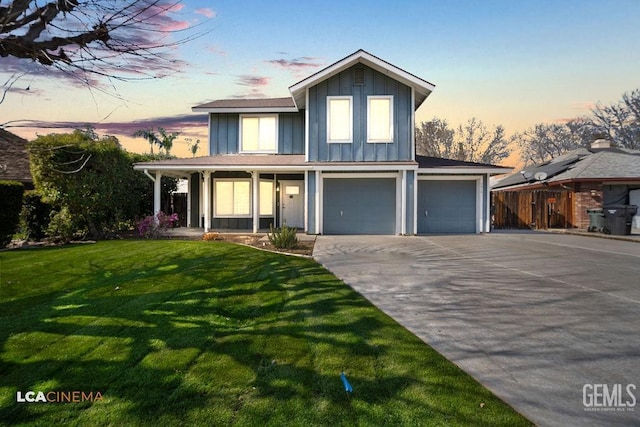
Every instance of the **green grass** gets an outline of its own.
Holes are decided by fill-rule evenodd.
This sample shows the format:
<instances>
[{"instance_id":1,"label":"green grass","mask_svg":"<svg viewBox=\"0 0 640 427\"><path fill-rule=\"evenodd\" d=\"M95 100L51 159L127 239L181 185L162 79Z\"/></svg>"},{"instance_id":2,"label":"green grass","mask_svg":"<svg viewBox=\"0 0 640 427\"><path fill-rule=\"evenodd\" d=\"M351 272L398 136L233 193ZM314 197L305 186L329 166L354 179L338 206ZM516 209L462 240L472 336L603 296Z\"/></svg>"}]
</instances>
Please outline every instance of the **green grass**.
<instances>
[{"instance_id":1,"label":"green grass","mask_svg":"<svg viewBox=\"0 0 640 427\"><path fill-rule=\"evenodd\" d=\"M164 241L112 241L89 245L0 252L0 424L49 425L274 425L498 425L511 426L531 424L499 399L313 261L266 252L222 242ZM102 401L75 403L16 403L17 391L100 391ZM345 393L339 374L344 370L354 389L352 396Z\"/></svg>"}]
</instances>

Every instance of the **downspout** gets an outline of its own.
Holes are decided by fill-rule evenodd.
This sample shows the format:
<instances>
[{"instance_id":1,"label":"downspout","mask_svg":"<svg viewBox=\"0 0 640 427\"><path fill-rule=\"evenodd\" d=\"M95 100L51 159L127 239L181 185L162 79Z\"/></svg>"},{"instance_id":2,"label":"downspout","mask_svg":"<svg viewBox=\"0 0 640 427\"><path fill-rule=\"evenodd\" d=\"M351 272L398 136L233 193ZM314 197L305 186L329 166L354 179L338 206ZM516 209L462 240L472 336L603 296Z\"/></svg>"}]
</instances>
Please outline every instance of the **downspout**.
<instances>
[{"instance_id":1,"label":"downspout","mask_svg":"<svg viewBox=\"0 0 640 427\"><path fill-rule=\"evenodd\" d=\"M148 169L144 169L144 171L143 171L145 175L149 177L152 181L153 182L155 183L156 178L152 176L148 171Z\"/></svg>"}]
</instances>

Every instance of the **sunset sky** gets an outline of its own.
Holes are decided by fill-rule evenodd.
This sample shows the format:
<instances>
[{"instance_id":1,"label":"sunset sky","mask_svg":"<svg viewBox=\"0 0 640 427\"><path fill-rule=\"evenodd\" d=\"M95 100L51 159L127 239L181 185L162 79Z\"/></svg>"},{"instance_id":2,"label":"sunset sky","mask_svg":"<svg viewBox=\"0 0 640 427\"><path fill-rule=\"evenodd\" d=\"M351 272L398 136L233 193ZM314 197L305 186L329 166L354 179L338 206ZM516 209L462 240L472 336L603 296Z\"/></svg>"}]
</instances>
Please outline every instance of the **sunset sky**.
<instances>
[{"instance_id":1,"label":"sunset sky","mask_svg":"<svg viewBox=\"0 0 640 427\"><path fill-rule=\"evenodd\" d=\"M436 85L436 89L417 112L417 121L440 117L455 126L474 116L490 126L502 124L509 135L540 123L558 122L586 114L597 103L609 104L619 101L624 93L640 87L640 0L402 1L281 1L276 3L260 1L207 1L187 0L176 6L158 25L175 29L185 29L200 25L196 31L211 31L206 35L178 48L173 54L182 60L173 74L163 78L136 82L104 81L106 93L85 87L47 69L32 68L15 83L0 106L0 125L10 122L7 129L28 139L70 126L92 123L100 134L115 134L127 149L144 152L149 147L143 140L130 138L136 130L148 127L164 127L169 131L181 132L172 154L188 155L185 138L206 138L206 116L191 113L192 106L220 98L289 96L288 86L361 48ZM10 58L0 58L0 85L25 66Z\"/></svg>"}]
</instances>

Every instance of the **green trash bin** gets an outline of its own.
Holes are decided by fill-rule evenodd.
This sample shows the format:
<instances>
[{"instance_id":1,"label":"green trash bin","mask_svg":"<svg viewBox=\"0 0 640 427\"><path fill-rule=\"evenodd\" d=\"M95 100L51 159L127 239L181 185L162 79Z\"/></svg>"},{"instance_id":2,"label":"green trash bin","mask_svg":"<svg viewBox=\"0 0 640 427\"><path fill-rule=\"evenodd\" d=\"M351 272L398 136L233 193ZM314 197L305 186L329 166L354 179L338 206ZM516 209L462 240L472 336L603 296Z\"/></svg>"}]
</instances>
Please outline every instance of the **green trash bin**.
<instances>
[{"instance_id":1,"label":"green trash bin","mask_svg":"<svg viewBox=\"0 0 640 427\"><path fill-rule=\"evenodd\" d=\"M605 225L605 216L603 208L594 208L592 209L588 209L586 210L589 217L590 222L587 231L592 232L596 231L599 232L603 232Z\"/></svg>"}]
</instances>

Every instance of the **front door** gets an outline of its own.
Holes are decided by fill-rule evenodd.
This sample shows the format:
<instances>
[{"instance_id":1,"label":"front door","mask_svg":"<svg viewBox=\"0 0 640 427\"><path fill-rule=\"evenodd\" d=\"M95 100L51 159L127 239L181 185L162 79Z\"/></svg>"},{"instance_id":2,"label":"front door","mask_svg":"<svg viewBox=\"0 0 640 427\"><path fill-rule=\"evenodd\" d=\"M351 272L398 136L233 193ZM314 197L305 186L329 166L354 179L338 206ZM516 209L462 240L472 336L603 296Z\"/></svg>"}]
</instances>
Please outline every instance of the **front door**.
<instances>
[{"instance_id":1,"label":"front door","mask_svg":"<svg viewBox=\"0 0 640 427\"><path fill-rule=\"evenodd\" d=\"M280 223L281 227L285 222L287 226L300 228L304 228L304 181L280 181Z\"/></svg>"}]
</instances>

